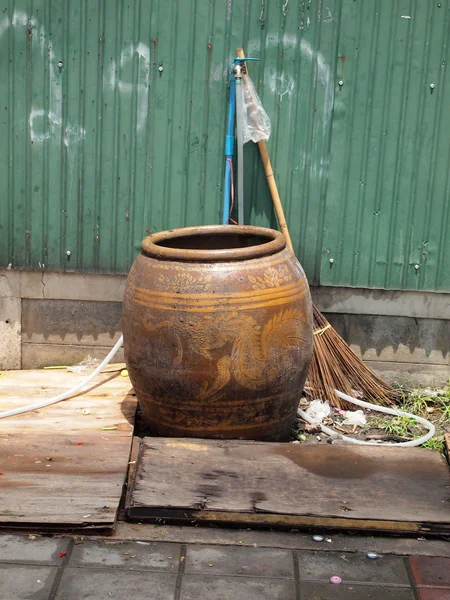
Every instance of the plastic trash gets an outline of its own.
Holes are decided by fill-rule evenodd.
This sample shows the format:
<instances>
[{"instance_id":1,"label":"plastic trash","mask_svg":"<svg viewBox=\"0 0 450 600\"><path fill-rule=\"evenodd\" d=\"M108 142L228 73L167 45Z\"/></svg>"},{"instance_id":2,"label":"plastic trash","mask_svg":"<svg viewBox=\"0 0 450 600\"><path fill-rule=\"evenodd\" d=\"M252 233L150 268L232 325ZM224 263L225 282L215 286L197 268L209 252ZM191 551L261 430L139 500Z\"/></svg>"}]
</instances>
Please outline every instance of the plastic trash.
<instances>
[{"instance_id":1,"label":"plastic trash","mask_svg":"<svg viewBox=\"0 0 450 600\"><path fill-rule=\"evenodd\" d=\"M242 122L243 142L244 144L250 141L257 142L263 140L268 140L271 132L271 123L269 118L263 107L252 81L248 75L243 75L242 82L243 91L242 98L243 110L241 111L242 117ZM236 114L240 114L238 110Z\"/></svg>"},{"instance_id":2,"label":"plastic trash","mask_svg":"<svg viewBox=\"0 0 450 600\"><path fill-rule=\"evenodd\" d=\"M411 395L414 396L420 396L437 397L445 394L445 390L439 390L441 389L434 390L429 388L425 388L421 390L414 390Z\"/></svg>"},{"instance_id":3,"label":"plastic trash","mask_svg":"<svg viewBox=\"0 0 450 600\"><path fill-rule=\"evenodd\" d=\"M88 375L100 364L100 360L89 356L77 365L67 367L68 371L81 375Z\"/></svg>"},{"instance_id":4,"label":"plastic trash","mask_svg":"<svg viewBox=\"0 0 450 600\"><path fill-rule=\"evenodd\" d=\"M311 402L307 410L305 411L308 416L315 423L322 423L323 419L329 416L331 411L329 403L327 401L323 402L318 399L311 401Z\"/></svg>"},{"instance_id":5,"label":"plastic trash","mask_svg":"<svg viewBox=\"0 0 450 600\"><path fill-rule=\"evenodd\" d=\"M361 426L365 425L367 421L364 412L361 410L357 410L355 411L345 411L344 414L345 420L344 418L343 424L352 425L356 425Z\"/></svg>"}]
</instances>

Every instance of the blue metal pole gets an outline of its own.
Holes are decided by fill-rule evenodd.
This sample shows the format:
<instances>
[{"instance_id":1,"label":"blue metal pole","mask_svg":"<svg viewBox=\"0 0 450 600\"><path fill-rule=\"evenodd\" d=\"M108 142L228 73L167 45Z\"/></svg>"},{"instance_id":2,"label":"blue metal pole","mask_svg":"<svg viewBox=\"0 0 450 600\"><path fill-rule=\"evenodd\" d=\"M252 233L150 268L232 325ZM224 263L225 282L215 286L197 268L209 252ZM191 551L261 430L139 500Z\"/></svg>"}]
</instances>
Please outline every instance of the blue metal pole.
<instances>
[{"instance_id":1,"label":"blue metal pole","mask_svg":"<svg viewBox=\"0 0 450 600\"><path fill-rule=\"evenodd\" d=\"M224 190L223 213L223 219L222 223L227 225L229 221L230 205L231 178L230 168L231 164L227 159L225 162L225 173Z\"/></svg>"},{"instance_id":2,"label":"blue metal pole","mask_svg":"<svg viewBox=\"0 0 450 600\"><path fill-rule=\"evenodd\" d=\"M234 135L236 98L235 89L235 83L236 85L234 74L231 74L230 79L230 84L228 110L227 128L225 150L225 170L224 191L223 214L223 224L228 224L229 220L231 187L231 166L228 159L232 159L234 154L234 148L235 140Z\"/></svg>"}]
</instances>

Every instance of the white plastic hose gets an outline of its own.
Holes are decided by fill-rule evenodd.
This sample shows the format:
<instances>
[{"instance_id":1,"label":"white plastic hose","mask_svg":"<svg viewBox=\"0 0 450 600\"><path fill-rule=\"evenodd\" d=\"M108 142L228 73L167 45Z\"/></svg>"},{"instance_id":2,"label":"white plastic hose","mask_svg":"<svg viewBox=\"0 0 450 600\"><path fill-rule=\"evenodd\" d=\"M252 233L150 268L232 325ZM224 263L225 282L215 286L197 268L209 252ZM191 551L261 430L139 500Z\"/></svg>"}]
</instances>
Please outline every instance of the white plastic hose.
<instances>
[{"instance_id":1,"label":"white plastic hose","mask_svg":"<svg viewBox=\"0 0 450 600\"><path fill-rule=\"evenodd\" d=\"M0 413L0 419L24 413L30 411L39 409L59 402L75 395L82 390L98 375L117 353L123 342L123 335L120 338L106 357L98 367L85 379L72 389L68 390L53 398L43 400L34 404L29 405L1 412Z\"/></svg>"},{"instance_id":2,"label":"white plastic hose","mask_svg":"<svg viewBox=\"0 0 450 600\"><path fill-rule=\"evenodd\" d=\"M429 421L423 418L407 412L376 405L354 398L342 392L335 390L336 394L342 399L361 407L396 416L403 416L414 419L423 425L428 429L428 433L416 439L405 442L396 443L395 446L412 447L421 445L430 439L435 435L435 426ZM365 441L340 434L332 429L320 423L319 425L322 431L331 437L340 438L351 444L362 445L393 446L389 443L379 443L375 441ZM311 424L316 424L304 411L299 408L297 414L303 419Z\"/></svg>"}]
</instances>

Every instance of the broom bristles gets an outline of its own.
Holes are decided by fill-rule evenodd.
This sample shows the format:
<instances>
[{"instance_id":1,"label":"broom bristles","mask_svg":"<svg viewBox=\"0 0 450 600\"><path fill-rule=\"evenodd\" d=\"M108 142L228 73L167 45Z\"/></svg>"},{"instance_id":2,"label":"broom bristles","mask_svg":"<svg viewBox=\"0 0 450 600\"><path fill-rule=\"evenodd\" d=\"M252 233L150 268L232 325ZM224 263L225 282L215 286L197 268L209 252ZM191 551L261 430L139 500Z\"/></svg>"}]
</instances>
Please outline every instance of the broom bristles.
<instances>
[{"instance_id":1,"label":"broom bristles","mask_svg":"<svg viewBox=\"0 0 450 600\"><path fill-rule=\"evenodd\" d=\"M313 304L314 326L314 351L304 390L307 397L314 399L328 400L330 405L342 408L355 408L352 405L340 399L335 393L336 389L351 396L357 391L361 394L364 400L380 405L389 405L401 394L393 388L366 365L363 361L350 347L336 331L318 309Z\"/></svg>"}]
</instances>

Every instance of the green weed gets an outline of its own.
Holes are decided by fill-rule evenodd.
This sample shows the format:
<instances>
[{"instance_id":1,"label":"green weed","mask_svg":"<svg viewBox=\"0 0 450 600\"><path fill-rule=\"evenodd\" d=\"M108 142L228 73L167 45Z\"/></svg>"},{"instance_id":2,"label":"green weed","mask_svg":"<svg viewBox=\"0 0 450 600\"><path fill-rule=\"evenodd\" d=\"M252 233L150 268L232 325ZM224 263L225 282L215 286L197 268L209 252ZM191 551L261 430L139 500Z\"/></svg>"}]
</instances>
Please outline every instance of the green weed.
<instances>
[{"instance_id":1,"label":"green weed","mask_svg":"<svg viewBox=\"0 0 450 600\"><path fill-rule=\"evenodd\" d=\"M411 437L412 434L411 427L417 425L417 421L412 418L402 416L398 416L391 420L379 421L377 425L380 429L384 430L387 434L396 435L402 437Z\"/></svg>"},{"instance_id":2,"label":"green weed","mask_svg":"<svg viewBox=\"0 0 450 600\"><path fill-rule=\"evenodd\" d=\"M441 415L439 421L440 423L449 422L450 422L450 398L447 399L441 398L439 404L438 408Z\"/></svg>"},{"instance_id":3,"label":"green weed","mask_svg":"<svg viewBox=\"0 0 450 600\"><path fill-rule=\"evenodd\" d=\"M444 452L444 439L435 437L434 437L429 440L423 444L423 447L428 448L428 449L442 453Z\"/></svg>"},{"instance_id":4,"label":"green weed","mask_svg":"<svg viewBox=\"0 0 450 600\"><path fill-rule=\"evenodd\" d=\"M434 405L437 399L435 395L424 394L420 391L415 391L408 395L402 397L402 406L403 410L416 414L420 416L424 416L428 413L428 409Z\"/></svg>"},{"instance_id":5,"label":"green weed","mask_svg":"<svg viewBox=\"0 0 450 600\"><path fill-rule=\"evenodd\" d=\"M450 422L450 388L443 390L439 390L439 394L425 393L425 390L416 390L409 394L404 394L401 400L401 406L404 411L412 413L429 418L435 411L440 423Z\"/></svg>"}]
</instances>

